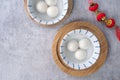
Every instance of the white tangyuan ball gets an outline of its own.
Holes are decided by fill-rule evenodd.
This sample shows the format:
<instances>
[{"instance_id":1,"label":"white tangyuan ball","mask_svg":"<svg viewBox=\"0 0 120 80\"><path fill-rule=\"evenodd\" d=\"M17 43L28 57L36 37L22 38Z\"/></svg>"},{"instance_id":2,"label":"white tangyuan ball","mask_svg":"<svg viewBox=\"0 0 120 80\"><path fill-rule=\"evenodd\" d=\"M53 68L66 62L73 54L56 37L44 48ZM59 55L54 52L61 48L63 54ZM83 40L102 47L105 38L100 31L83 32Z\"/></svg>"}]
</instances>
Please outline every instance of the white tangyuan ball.
<instances>
[{"instance_id":1,"label":"white tangyuan ball","mask_svg":"<svg viewBox=\"0 0 120 80\"><path fill-rule=\"evenodd\" d=\"M56 6L52 6L47 9L47 14L48 16L53 18L57 16L59 12L57 7Z\"/></svg>"},{"instance_id":2,"label":"white tangyuan ball","mask_svg":"<svg viewBox=\"0 0 120 80\"><path fill-rule=\"evenodd\" d=\"M86 58L87 52L84 50L80 49L76 51L75 54L75 58L79 60L84 60Z\"/></svg>"},{"instance_id":3,"label":"white tangyuan ball","mask_svg":"<svg viewBox=\"0 0 120 80\"><path fill-rule=\"evenodd\" d=\"M72 40L70 41L69 41L67 45L67 49L71 52L74 52L78 50L79 44L76 40Z\"/></svg>"},{"instance_id":4,"label":"white tangyuan ball","mask_svg":"<svg viewBox=\"0 0 120 80\"><path fill-rule=\"evenodd\" d=\"M81 49L85 49L86 50L90 48L91 47L91 43L89 39L85 38L86 39L81 39L79 42L79 46Z\"/></svg>"},{"instance_id":5,"label":"white tangyuan ball","mask_svg":"<svg viewBox=\"0 0 120 80\"><path fill-rule=\"evenodd\" d=\"M47 7L48 7L46 3L43 1L39 1L36 5L36 7L37 11L41 13L45 13L47 11Z\"/></svg>"},{"instance_id":6,"label":"white tangyuan ball","mask_svg":"<svg viewBox=\"0 0 120 80\"><path fill-rule=\"evenodd\" d=\"M45 0L45 1L49 6L53 6L57 4L57 0Z\"/></svg>"}]
</instances>

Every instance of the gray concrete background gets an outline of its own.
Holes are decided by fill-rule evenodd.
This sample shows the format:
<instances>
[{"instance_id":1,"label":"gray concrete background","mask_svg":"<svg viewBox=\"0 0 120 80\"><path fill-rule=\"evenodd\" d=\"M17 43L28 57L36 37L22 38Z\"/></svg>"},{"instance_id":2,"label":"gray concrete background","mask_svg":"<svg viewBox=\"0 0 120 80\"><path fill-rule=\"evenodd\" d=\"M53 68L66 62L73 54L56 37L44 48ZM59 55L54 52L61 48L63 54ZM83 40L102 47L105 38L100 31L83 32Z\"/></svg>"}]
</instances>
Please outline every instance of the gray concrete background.
<instances>
[{"instance_id":1,"label":"gray concrete background","mask_svg":"<svg viewBox=\"0 0 120 80\"><path fill-rule=\"evenodd\" d=\"M74 2L74 7L71 16L63 23L59 25L54 28L44 28L39 26L35 24L28 18L24 9L23 2L23 0L0 0L0 80L119 80L120 78L120 42L118 42L115 36L114 31L114 30L107 29L103 24L96 22L94 14L88 11L87 6L88 8L87 0L73 0ZM108 41L109 45L109 51L107 60L103 67L95 73L89 76L85 77L73 77L68 75L64 73L57 67L52 58L52 54L51 50L52 42L57 31L58 30L63 26L68 23L76 20L87 21L88 21L94 24L100 28L104 33ZM118 25L120 25L120 0L96 0L99 4L102 11L106 12L109 17L113 17L115 18Z\"/></svg>"}]
</instances>

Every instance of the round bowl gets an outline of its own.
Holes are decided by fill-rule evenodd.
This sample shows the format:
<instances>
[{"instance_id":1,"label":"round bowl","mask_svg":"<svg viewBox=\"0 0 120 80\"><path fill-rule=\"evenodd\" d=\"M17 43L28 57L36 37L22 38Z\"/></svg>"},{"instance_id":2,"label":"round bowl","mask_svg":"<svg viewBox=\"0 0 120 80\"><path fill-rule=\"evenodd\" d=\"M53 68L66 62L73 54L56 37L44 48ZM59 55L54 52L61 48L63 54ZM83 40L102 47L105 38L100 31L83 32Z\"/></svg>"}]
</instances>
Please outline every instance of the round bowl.
<instances>
[{"instance_id":1,"label":"round bowl","mask_svg":"<svg viewBox=\"0 0 120 80\"><path fill-rule=\"evenodd\" d=\"M69 67L73 69L80 70L86 69L92 66L98 59L100 55L100 43L97 37L91 32L85 29L77 29L73 30L69 32L66 34L65 35L62 40L60 46L60 56L64 63ZM91 43L91 47L87 50L86 49L87 54L85 59L84 60L80 60L76 59L74 55L75 55L75 52L71 52L67 49L67 45L69 41L73 40L77 40L78 42L83 39L89 39Z\"/></svg>"},{"instance_id":2,"label":"round bowl","mask_svg":"<svg viewBox=\"0 0 120 80\"><path fill-rule=\"evenodd\" d=\"M45 1L43 0L24 0L24 3L26 11L29 17L35 22L43 26L54 26L62 22L68 17L69 17L70 14L72 9L72 0L57 0L57 4L56 5L58 8L59 13L57 17L53 18L50 17L46 14L48 13L41 13L36 10L36 5L38 2L39 1Z\"/></svg>"},{"instance_id":3,"label":"round bowl","mask_svg":"<svg viewBox=\"0 0 120 80\"><path fill-rule=\"evenodd\" d=\"M98 70L103 64L105 62L107 55L108 49L108 45L105 37L103 33L100 29L88 22L73 22L71 23L70 23L66 25L60 30L58 32L53 42L52 51L54 60L56 63L60 68L62 70L68 74L75 76L86 76L91 74ZM92 46L87 51L87 56L84 60L80 61L78 60L74 57L74 53L73 52L69 52L66 46L69 41L74 39L75 40L79 41L80 40L85 38L88 38L92 44Z\"/></svg>"}]
</instances>

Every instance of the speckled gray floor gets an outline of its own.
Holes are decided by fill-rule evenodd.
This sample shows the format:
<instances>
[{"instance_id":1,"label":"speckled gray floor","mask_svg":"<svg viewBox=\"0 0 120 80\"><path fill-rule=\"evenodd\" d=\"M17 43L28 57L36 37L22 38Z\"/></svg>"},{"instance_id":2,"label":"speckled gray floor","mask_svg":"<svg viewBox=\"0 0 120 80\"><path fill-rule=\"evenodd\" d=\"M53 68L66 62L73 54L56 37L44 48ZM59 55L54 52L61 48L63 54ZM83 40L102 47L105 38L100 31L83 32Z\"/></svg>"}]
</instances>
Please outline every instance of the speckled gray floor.
<instances>
[{"instance_id":1,"label":"speckled gray floor","mask_svg":"<svg viewBox=\"0 0 120 80\"><path fill-rule=\"evenodd\" d=\"M24 12L23 0L0 0L0 80L119 80L120 78L120 42L117 41L115 36L114 34L114 30L111 30L104 27L106 26L99 23L95 21L95 15L87 10L88 4L87 5L87 0L73 0L74 2L74 7L71 16L63 23L54 28L44 28L37 25L32 22L27 16L25 10ZM104 32L109 44L109 50L108 57L106 62L99 71L89 76L85 77L73 77L68 75L64 73L57 67L52 58L51 48L53 39L57 31L58 30L63 26L68 23L75 20L88 21L96 25ZM105 11L108 15L110 18L110 16L115 18L118 25L120 25L120 0L96 0L100 5L101 10Z\"/></svg>"}]
</instances>

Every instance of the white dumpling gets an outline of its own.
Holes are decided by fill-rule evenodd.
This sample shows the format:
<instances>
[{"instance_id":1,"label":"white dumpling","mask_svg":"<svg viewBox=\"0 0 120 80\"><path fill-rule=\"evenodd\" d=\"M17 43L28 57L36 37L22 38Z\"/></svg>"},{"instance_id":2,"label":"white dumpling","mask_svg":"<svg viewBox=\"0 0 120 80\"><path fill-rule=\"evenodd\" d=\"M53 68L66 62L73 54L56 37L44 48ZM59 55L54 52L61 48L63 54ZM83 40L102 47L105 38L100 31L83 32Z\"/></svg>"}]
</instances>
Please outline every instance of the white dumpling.
<instances>
[{"instance_id":1,"label":"white dumpling","mask_svg":"<svg viewBox=\"0 0 120 80\"><path fill-rule=\"evenodd\" d=\"M71 52L74 52L78 50L79 44L76 40L72 40L70 41L69 41L67 45L67 49Z\"/></svg>"},{"instance_id":2,"label":"white dumpling","mask_svg":"<svg viewBox=\"0 0 120 80\"><path fill-rule=\"evenodd\" d=\"M89 39L85 38L86 39L81 39L79 42L79 46L81 49L85 49L86 50L90 48L91 47L91 43Z\"/></svg>"},{"instance_id":3,"label":"white dumpling","mask_svg":"<svg viewBox=\"0 0 120 80\"><path fill-rule=\"evenodd\" d=\"M36 7L37 11L41 13L45 13L47 11L47 7L48 7L46 3L43 1L39 1L36 5Z\"/></svg>"},{"instance_id":4,"label":"white dumpling","mask_svg":"<svg viewBox=\"0 0 120 80\"><path fill-rule=\"evenodd\" d=\"M56 6L52 6L47 9L47 14L48 16L53 18L57 16L59 12L57 7Z\"/></svg>"},{"instance_id":5,"label":"white dumpling","mask_svg":"<svg viewBox=\"0 0 120 80\"><path fill-rule=\"evenodd\" d=\"M48 4L46 5L53 6L57 4L57 0L46 0L44 1Z\"/></svg>"},{"instance_id":6,"label":"white dumpling","mask_svg":"<svg viewBox=\"0 0 120 80\"><path fill-rule=\"evenodd\" d=\"M84 50L80 49L76 51L75 54L75 58L78 60L84 60L86 58L87 52Z\"/></svg>"}]
</instances>

